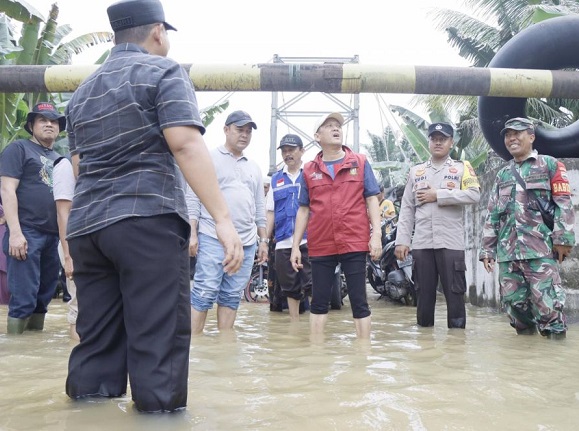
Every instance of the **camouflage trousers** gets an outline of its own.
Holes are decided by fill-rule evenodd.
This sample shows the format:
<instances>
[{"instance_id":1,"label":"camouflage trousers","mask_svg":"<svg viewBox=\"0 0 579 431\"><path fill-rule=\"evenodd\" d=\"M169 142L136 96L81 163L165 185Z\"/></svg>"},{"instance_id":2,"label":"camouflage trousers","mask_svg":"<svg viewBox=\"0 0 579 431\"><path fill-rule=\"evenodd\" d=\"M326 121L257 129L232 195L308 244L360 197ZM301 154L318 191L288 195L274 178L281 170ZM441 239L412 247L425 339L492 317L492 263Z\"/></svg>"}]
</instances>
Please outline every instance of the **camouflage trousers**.
<instances>
[{"instance_id":1,"label":"camouflage trousers","mask_svg":"<svg viewBox=\"0 0 579 431\"><path fill-rule=\"evenodd\" d=\"M499 263L499 277L501 300L511 320L511 326L518 330L537 328L542 335L564 332L567 328L563 311L566 296L561 284L559 269L555 260L551 258L537 258L537 259L503 262Z\"/></svg>"}]
</instances>

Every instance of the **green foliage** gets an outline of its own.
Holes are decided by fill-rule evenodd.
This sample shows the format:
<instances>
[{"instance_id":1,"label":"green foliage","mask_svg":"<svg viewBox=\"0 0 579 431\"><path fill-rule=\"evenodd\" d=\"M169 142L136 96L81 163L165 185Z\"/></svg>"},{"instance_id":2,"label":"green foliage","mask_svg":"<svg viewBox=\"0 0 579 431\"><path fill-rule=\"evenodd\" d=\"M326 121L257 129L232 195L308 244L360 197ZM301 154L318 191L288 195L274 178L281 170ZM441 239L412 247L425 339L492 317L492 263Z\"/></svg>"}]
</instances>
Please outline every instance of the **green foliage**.
<instances>
[{"instance_id":1,"label":"green foliage","mask_svg":"<svg viewBox=\"0 0 579 431\"><path fill-rule=\"evenodd\" d=\"M531 25L553 17L579 12L579 1L573 0L464 0L470 14L447 9L434 9L431 14L437 28L447 33L449 45L457 49L459 55L477 67L486 67L499 49L520 31ZM455 147L451 155L455 158L469 160L475 169L484 169L490 149L478 127L477 116L477 98L465 96L432 96L416 96L413 100L413 104L426 109L433 121L445 119L458 118L455 139ZM559 127L568 125L579 118L579 101L562 99L527 99L527 116L540 119L545 123ZM407 123L411 116L402 117Z\"/></svg>"},{"instance_id":2,"label":"green foliage","mask_svg":"<svg viewBox=\"0 0 579 431\"><path fill-rule=\"evenodd\" d=\"M64 38L71 33L71 27L67 25L59 26L57 22L59 9L56 3L51 6L46 20L38 11L24 1L14 0L0 0L0 64L29 65L39 65L70 64L73 56L92 46L112 41L113 34L105 32L92 33L78 37L69 42L63 42ZM23 130L23 126L27 112L39 101L48 101L53 103L63 111L65 104L65 97L59 94L37 93L1 93L0 98L0 151L13 140L20 137L28 137L28 133ZM67 140L61 144L67 147ZM17 34L18 30L20 35L19 40Z\"/></svg>"},{"instance_id":3,"label":"green foliage","mask_svg":"<svg viewBox=\"0 0 579 431\"><path fill-rule=\"evenodd\" d=\"M213 105L207 108L200 110L200 112L204 126L207 127L212 123L217 115L225 111L229 106L229 100L226 101L218 105Z\"/></svg>"},{"instance_id":4,"label":"green foliage","mask_svg":"<svg viewBox=\"0 0 579 431\"><path fill-rule=\"evenodd\" d=\"M387 188L394 187L405 183L407 173L410 166L418 161L413 149L406 138L403 134L396 134L390 127L386 127L382 137L368 133L371 144L363 144L363 147L368 155L371 166L378 174L378 180L380 184Z\"/></svg>"}]
</instances>

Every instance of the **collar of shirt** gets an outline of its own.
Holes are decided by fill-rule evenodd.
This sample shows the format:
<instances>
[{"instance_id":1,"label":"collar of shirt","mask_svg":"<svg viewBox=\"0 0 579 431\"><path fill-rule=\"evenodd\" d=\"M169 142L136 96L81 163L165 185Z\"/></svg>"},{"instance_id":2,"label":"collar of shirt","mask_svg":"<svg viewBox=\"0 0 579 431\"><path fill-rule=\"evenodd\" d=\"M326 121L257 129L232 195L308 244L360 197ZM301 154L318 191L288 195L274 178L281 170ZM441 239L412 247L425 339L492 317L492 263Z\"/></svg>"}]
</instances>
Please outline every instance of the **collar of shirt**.
<instances>
[{"instance_id":1,"label":"collar of shirt","mask_svg":"<svg viewBox=\"0 0 579 431\"><path fill-rule=\"evenodd\" d=\"M288 166L284 164L283 169L282 167L282 172L287 174L289 176L297 176L303 169L303 167L304 163L302 162L299 169L297 170L295 174L291 174L289 171Z\"/></svg>"},{"instance_id":2,"label":"collar of shirt","mask_svg":"<svg viewBox=\"0 0 579 431\"><path fill-rule=\"evenodd\" d=\"M533 149L525 160L523 160L520 162L515 164L519 164L519 165L526 161L530 159L535 159L535 161L538 157L538 151L534 149ZM512 159L513 161L515 160L513 159Z\"/></svg>"},{"instance_id":3,"label":"collar of shirt","mask_svg":"<svg viewBox=\"0 0 579 431\"><path fill-rule=\"evenodd\" d=\"M223 144L222 146L218 147L218 149L221 153L225 155L229 155L236 160L238 160L243 159L248 160L246 156L242 153L242 155L238 157L233 154L230 151L229 152Z\"/></svg>"},{"instance_id":4,"label":"collar of shirt","mask_svg":"<svg viewBox=\"0 0 579 431\"><path fill-rule=\"evenodd\" d=\"M454 160L449 156L441 166L449 165L447 166L449 166L453 164L454 162ZM427 162L426 161L426 166L427 168L432 167L434 166L432 162L432 158L429 158Z\"/></svg>"},{"instance_id":5,"label":"collar of shirt","mask_svg":"<svg viewBox=\"0 0 579 431\"><path fill-rule=\"evenodd\" d=\"M138 52L146 54L149 54L149 52L140 46L136 44L132 43L120 43L122 44L115 45L111 50L111 54L121 52Z\"/></svg>"}]
</instances>

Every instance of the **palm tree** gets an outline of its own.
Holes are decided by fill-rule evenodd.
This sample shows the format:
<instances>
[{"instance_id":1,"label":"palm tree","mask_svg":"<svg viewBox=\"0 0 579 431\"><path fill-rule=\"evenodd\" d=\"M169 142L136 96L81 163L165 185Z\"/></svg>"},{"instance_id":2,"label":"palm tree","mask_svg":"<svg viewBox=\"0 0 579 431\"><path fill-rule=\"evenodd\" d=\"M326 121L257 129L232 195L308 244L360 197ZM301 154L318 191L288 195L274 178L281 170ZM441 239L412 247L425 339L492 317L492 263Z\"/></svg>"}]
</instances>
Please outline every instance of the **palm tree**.
<instances>
[{"instance_id":1,"label":"palm tree","mask_svg":"<svg viewBox=\"0 0 579 431\"><path fill-rule=\"evenodd\" d=\"M385 129L382 137L368 133L371 143L369 144L362 144L369 156L371 165L378 173L378 182L386 188L397 186L403 182L409 166L418 160L412 148L404 136L394 132L388 125Z\"/></svg>"},{"instance_id":2,"label":"palm tree","mask_svg":"<svg viewBox=\"0 0 579 431\"><path fill-rule=\"evenodd\" d=\"M519 32L530 25L554 17L579 12L579 1L572 0L464 0L465 6L474 12L474 16L450 9L433 9L431 14L438 29L443 30L447 33L449 44L458 49L458 54L476 67L486 67L500 48ZM435 117L458 118L457 127L460 138L457 143L458 158L463 157L471 161L473 167L481 166L486 158L489 148L478 126L477 117L477 98L465 96L437 95L415 96L410 103L415 107L420 105ZM576 120L579 114L579 101L563 99L528 99L528 112L530 117L540 118L544 121L557 126L565 126Z\"/></svg>"}]
</instances>

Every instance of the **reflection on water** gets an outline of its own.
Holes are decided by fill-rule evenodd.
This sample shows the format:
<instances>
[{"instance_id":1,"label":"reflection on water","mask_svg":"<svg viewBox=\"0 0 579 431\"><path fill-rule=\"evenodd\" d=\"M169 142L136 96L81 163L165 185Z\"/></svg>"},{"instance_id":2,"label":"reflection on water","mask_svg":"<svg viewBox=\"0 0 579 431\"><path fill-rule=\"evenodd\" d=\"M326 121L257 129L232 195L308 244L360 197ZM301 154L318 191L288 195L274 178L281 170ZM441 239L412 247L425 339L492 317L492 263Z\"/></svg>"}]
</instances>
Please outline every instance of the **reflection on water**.
<instances>
[{"instance_id":1,"label":"reflection on water","mask_svg":"<svg viewBox=\"0 0 579 431\"><path fill-rule=\"evenodd\" d=\"M207 335L192 339L188 407L185 413L170 415L144 415L136 412L129 397L93 402L70 402L64 392L68 355L71 348L67 332L66 307L60 300L53 301L43 333L27 332L21 337L5 336L7 306L0 306L0 430L191 430L409 430L576 430L579 419L579 375L575 366L579 352L579 325L572 324L566 340L548 340L538 336L516 336L504 315L484 309L468 307L467 330L447 330L445 303L438 299L436 328L418 328L415 323L414 309L376 300L372 293L373 334L371 342L356 340L349 306L330 313L325 342L310 343L307 316L299 323L290 325L287 313L270 313L267 305L242 303L234 336L225 337L216 331L214 315L208 316Z\"/></svg>"}]
</instances>

